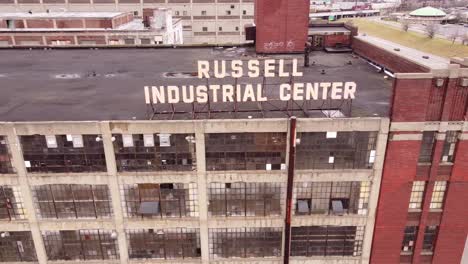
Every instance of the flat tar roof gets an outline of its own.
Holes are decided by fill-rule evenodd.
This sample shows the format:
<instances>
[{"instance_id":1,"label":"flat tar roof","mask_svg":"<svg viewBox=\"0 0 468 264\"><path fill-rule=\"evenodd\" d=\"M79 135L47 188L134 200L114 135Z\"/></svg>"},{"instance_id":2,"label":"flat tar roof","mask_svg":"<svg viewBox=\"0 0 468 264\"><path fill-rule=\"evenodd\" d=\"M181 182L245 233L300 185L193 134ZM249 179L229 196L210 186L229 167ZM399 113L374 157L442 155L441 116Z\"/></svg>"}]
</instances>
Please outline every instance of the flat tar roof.
<instances>
[{"instance_id":1,"label":"flat tar roof","mask_svg":"<svg viewBox=\"0 0 468 264\"><path fill-rule=\"evenodd\" d=\"M119 15L123 14L125 12L71 12L65 11L67 12L34 12L30 13L26 12L0 12L0 19L47 19L60 18L64 19L83 18L112 18Z\"/></svg>"},{"instance_id":2,"label":"flat tar roof","mask_svg":"<svg viewBox=\"0 0 468 264\"><path fill-rule=\"evenodd\" d=\"M450 62L448 59L431 54L427 53L414 49L389 41L379 38L367 35L360 35L355 38L362 40L387 51L401 57L427 68L431 70L442 70L447 69Z\"/></svg>"},{"instance_id":3,"label":"flat tar roof","mask_svg":"<svg viewBox=\"0 0 468 264\"><path fill-rule=\"evenodd\" d=\"M232 48L228 49L210 48L162 48L160 49L95 49L53 50L0 50L0 83L2 84L0 100L0 121L72 121L148 119L148 107L145 103L144 86L191 85L211 83L221 83L234 84L235 80L231 78L206 80L191 77L189 73L197 73L197 60L248 60L254 58L262 60L266 57L259 57L249 48ZM392 82L361 58L348 54L329 54L322 52L313 52L310 57L311 67L302 68L302 55L269 56L269 58L299 59L299 70L304 72L304 77L295 77L294 82L356 82L357 86L356 98L350 104L352 117L367 117L388 116L390 104ZM288 117L284 111L274 112L274 105L264 104L265 108L272 109L263 113L243 113L237 118L245 118L249 115L254 118L269 117ZM269 77L266 93L278 89L279 83L290 82L289 78L281 80ZM176 111L191 109L191 104L175 104ZM219 103L211 105L212 109L227 109L233 106ZM190 115L179 115L173 119L191 119ZM238 82L262 83L262 80L244 80ZM316 112L310 112L310 117L325 117ZM210 118L230 118L225 115L215 115ZM158 118L165 120L171 117Z\"/></svg>"}]
</instances>

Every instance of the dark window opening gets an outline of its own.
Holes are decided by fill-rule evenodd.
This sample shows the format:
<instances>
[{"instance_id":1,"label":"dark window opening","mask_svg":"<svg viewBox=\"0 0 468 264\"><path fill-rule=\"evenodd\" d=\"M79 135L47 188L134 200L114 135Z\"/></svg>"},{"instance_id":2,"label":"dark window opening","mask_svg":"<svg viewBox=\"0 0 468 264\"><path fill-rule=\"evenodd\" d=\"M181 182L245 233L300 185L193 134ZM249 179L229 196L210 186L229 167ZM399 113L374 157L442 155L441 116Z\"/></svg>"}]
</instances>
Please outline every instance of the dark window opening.
<instances>
[{"instance_id":1,"label":"dark window opening","mask_svg":"<svg viewBox=\"0 0 468 264\"><path fill-rule=\"evenodd\" d=\"M20 138L26 167L28 172L57 173L88 172L102 172L106 171L106 164L104 150L102 140L99 135L57 135L47 136L39 135L34 135L30 136L21 136Z\"/></svg>"},{"instance_id":2,"label":"dark window opening","mask_svg":"<svg viewBox=\"0 0 468 264\"><path fill-rule=\"evenodd\" d=\"M0 186L0 220L16 220L25 218L25 214L20 192L18 187L6 186Z\"/></svg>"},{"instance_id":3,"label":"dark window opening","mask_svg":"<svg viewBox=\"0 0 468 264\"><path fill-rule=\"evenodd\" d=\"M296 182L294 186L294 192L296 196L295 211L296 215L325 214L334 214L338 215L349 214L359 214L366 215L368 206L370 187L369 182Z\"/></svg>"},{"instance_id":4,"label":"dark window opening","mask_svg":"<svg viewBox=\"0 0 468 264\"><path fill-rule=\"evenodd\" d=\"M48 260L94 260L119 259L117 236L116 231L106 230L62 230L60 231L47 231L43 233L43 238L47 254Z\"/></svg>"},{"instance_id":5,"label":"dark window opening","mask_svg":"<svg viewBox=\"0 0 468 264\"><path fill-rule=\"evenodd\" d=\"M231 228L227 229L223 228L219 228L215 229L209 229L210 259L225 258L237 258L266 257L277 257L281 256L282 232L282 228Z\"/></svg>"},{"instance_id":6,"label":"dark window opening","mask_svg":"<svg viewBox=\"0 0 468 264\"><path fill-rule=\"evenodd\" d=\"M297 146L296 169L368 169L372 168L376 157L376 150L377 132L315 132L299 133L298 138L300 142Z\"/></svg>"},{"instance_id":7,"label":"dark window opening","mask_svg":"<svg viewBox=\"0 0 468 264\"><path fill-rule=\"evenodd\" d=\"M62 184L58 185L41 185L33 187L33 192L39 217L44 219L51 218L63 219L76 218L106 218L112 216L112 211L111 200L109 190L107 185L71 185Z\"/></svg>"},{"instance_id":8,"label":"dark window opening","mask_svg":"<svg viewBox=\"0 0 468 264\"><path fill-rule=\"evenodd\" d=\"M180 183L166 183L162 184L146 184L124 185L123 188L123 192L126 210L125 211L127 217L161 218L182 217L194 217L198 216L197 189L197 185L194 183L188 183L184 184Z\"/></svg>"},{"instance_id":9,"label":"dark window opening","mask_svg":"<svg viewBox=\"0 0 468 264\"><path fill-rule=\"evenodd\" d=\"M418 227L416 226L406 226L404 232L402 246L401 251L407 253L413 253L414 248L416 240L418 229Z\"/></svg>"},{"instance_id":10,"label":"dark window opening","mask_svg":"<svg viewBox=\"0 0 468 264\"><path fill-rule=\"evenodd\" d=\"M419 157L418 162L423 163L430 163L432 160L433 149L435 141L436 132L434 131L424 131L421 145Z\"/></svg>"},{"instance_id":11,"label":"dark window opening","mask_svg":"<svg viewBox=\"0 0 468 264\"><path fill-rule=\"evenodd\" d=\"M454 158L457 141L458 141L459 131L447 131L442 153L441 160L443 162L454 162Z\"/></svg>"},{"instance_id":12,"label":"dark window opening","mask_svg":"<svg viewBox=\"0 0 468 264\"><path fill-rule=\"evenodd\" d=\"M175 229L164 229L156 230L152 229L144 230L131 230L127 231L127 237L129 248L129 255L130 259L175 259L200 258L201 254L200 246L199 229L180 228Z\"/></svg>"},{"instance_id":13,"label":"dark window opening","mask_svg":"<svg viewBox=\"0 0 468 264\"><path fill-rule=\"evenodd\" d=\"M209 201L209 215L214 216L264 216L281 215L281 209L283 189L281 183L251 183L237 182L235 183L210 183L208 191Z\"/></svg>"},{"instance_id":14,"label":"dark window opening","mask_svg":"<svg viewBox=\"0 0 468 264\"><path fill-rule=\"evenodd\" d=\"M0 136L0 174L5 174L14 172L11 162L11 157L8 142L5 136Z\"/></svg>"},{"instance_id":15,"label":"dark window opening","mask_svg":"<svg viewBox=\"0 0 468 264\"><path fill-rule=\"evenodd\" d=\"M205 134L206 144L206 156L207 170L215 171L226 170L278 170L285 169L286 143L286 133L220 133L218 134Z\"/></svg>"},{"instance_id":16,"label":"dark window opening","mask_svg":"<svg viewBox=\"0 0 468 264\"><path fill-rule=\"evenodd\" d=\"M34 244L32 238L31 232L27 231L14 232L8 231L0 231L0 262L32 262L37 260Z\"/></svg>"},{"instance_id":17,"label":"dark window opening","mask_svg":"<svg viewBox=\"0 0 468 264\"><path fill-rule=\"evenodd\" d=\"M310 226L306 227L292 227L291 248L291 256L304 256L308 257L313 256L360 256L362 253L362 248L364 232L364 226Z\"/></svg>"},{"instance_id":18,"label":"dark window opening","mask_svg":"<svg viewBox=\"0 0 468 264\"><path fill-rule=\"evenodd\" d=\"M435 245L436 239L438 232L438 226L426 226L423 243L422 250L425 252L434 252Z\"/></svg>"},{"instance_id":19,"label":"dark window opening","mask_svg":"<svg viewBox=\"0 0 468 264\"><path fill-rule=\"evenodd\" d=\"M191 171L196 169L195 159L196 155L195 151L195 138L193 134L145 134L125 135L115 134L114 146L118 171L122 172L129 171Z\"/></svg>"}]
</instances>

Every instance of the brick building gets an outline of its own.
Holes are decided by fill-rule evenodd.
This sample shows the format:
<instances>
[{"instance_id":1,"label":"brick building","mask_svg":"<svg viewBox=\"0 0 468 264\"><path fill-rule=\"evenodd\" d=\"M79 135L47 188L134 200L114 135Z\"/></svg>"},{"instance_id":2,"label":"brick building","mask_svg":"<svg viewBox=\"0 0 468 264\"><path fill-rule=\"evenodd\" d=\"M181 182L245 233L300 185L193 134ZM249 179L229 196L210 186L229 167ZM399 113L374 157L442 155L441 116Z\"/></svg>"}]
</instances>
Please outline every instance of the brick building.
<instances>
[{"instance_id":1,"label":"brick building","mask_svg":"<svg viewBox=\"0 0 468 264\"><path fill-rule=\"evenodd\" d=\"M390 129L388 141L372 251L371 263L460 263L464 251L468 232L468 211L463 203L468 199L467 164L467 100L468 96L467 59L454 58L450 61L371 37L359 37L354 39L353 46L354 52L370 60L377 65L394 73L393 98Z\"/></svg>"},{"instance_id":2,"label":"brick building","mask_svg":"<svg viewBox=\"0 0 468 264\"><path fill-rule=\"evenodd\" d=\"M182 24L180 19L172 19L171 10L160 8L147 10L147 15L144 20L137 18L130 12L58 12L30 13L0 13L0 47L19 46L88 46L131 45L183 44Z\"/></svg>"}]
</instances>

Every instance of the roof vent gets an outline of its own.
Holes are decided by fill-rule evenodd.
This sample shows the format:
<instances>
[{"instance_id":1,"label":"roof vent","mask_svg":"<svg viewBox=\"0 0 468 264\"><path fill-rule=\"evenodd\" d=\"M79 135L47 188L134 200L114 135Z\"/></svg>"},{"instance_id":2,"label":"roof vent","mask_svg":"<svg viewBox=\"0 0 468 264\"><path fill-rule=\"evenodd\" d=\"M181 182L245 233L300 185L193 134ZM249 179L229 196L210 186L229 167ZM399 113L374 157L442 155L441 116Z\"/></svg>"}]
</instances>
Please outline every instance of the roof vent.
<instances>
[{"instance_id":1,"label":"roof vent","mask_svg":"<svg viewBox=\"0 0 468 264\"><path fill-rule=\"evenodd\" d=\"M394 48L394 51L400 51L400 49L398 48Z\"/></svg>"},{"instance_id":2,"label":"roof vent","mask_svg":"<svg viewBox=\"0 0 468 264\"><path fill-rule=\"evenodd\" d=\"M427 59L429 59L429 56L425 55L423 56L422 57L422 58Z\"/></svg>"}]
</instances>

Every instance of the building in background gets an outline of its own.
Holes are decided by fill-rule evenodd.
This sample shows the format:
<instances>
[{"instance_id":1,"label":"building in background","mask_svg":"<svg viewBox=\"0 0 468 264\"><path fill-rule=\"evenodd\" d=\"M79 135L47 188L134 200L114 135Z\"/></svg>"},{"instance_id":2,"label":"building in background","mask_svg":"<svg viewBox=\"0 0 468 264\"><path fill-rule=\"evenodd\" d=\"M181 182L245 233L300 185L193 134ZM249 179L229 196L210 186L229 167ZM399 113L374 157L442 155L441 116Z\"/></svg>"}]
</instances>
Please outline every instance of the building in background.
<instances>
[{"instance_id":1,"label":"building in background","mask_svg":"<svg viewBox=\"0 0 468 264\"><path fill-rule=\"evenodd\" d=\"M252 24L254 19L254 0L158 0L84 0L47 0L41 1L37 0L5 0L0 2L0 10L3 12L24 12L43 13L48 10L52 13L63 12L132 12L135 17L142 18L145 8L167 8L171 9L174 20L181 19L183 27L183 35L184 43L205 44L237 44L245 42L245 33L244 29L245 25Z\"/></svg>"},{"instance_id":2,"label":"building in background","mask_svg":"<svg viewBox=\"0 0 468 264\"><path fill-rule=\"evenodd\" d=\"M0 13L0 46L94 46L131 45L172 45L183 44L182 23L180 19L172 19L171 11L163 8L148 9L149 14L145 21L134 17L133 13L129 12L66 12L26 13Z\"/></svg>"}]
</instances>

